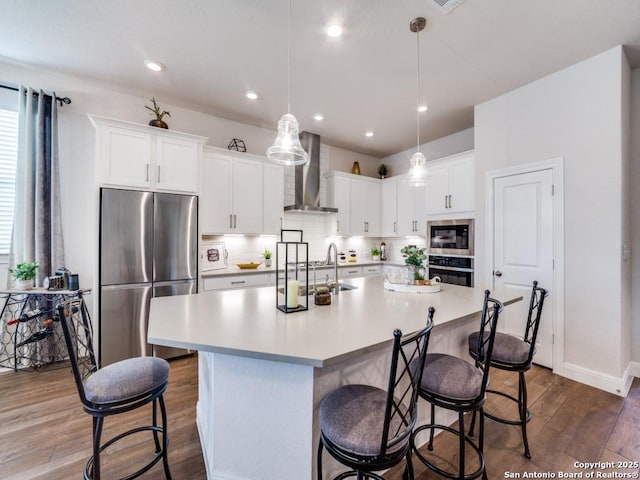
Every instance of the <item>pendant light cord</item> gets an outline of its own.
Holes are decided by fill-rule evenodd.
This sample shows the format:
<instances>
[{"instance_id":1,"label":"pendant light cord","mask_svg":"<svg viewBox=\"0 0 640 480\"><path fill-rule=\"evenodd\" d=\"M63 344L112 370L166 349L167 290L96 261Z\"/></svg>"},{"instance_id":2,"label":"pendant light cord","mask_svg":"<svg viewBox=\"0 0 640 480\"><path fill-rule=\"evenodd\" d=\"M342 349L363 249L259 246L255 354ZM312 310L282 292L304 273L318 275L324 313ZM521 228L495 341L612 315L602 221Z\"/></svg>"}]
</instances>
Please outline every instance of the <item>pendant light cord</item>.
<instances>
[{"instance_id":1,"label":"pendant light cord","mask_svg":"<svg viewBox=\"0 0 640 480\"><path fill-rule=\"evenodd\" d=\"M416 105L417 141L417 145L416 152L419 152L420 146L420 130L419 132L420 124L419 99L420 75L420 49L419 36L420 32L418 31L416 32L417 42L417 64L416 87Z\"/></svg>"},{"instance_id":2,"label":"pendant light cord","mask_svg":"<svg viewBox=\"0 0 640 480\"><path fill-rule=\"evenodd\" d=\"M288 15L288 22L287 53L287 113L290 113L290 73L291 39L291 18L292 0L289 0Z\"/></svg>"}]
</instances>

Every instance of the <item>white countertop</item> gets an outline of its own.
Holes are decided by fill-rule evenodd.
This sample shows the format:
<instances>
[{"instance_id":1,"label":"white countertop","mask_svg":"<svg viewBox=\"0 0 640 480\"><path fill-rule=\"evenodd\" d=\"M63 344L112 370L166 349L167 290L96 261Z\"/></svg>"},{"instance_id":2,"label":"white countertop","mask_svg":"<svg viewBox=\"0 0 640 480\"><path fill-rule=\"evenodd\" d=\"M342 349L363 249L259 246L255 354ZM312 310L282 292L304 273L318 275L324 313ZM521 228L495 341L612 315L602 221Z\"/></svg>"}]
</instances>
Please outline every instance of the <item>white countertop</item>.
<instances>
[{"instance_id":1,"label":"white countertop","mask_svg":"<svg viewBox=\"0 0 640 480\"><path fill-rule=\"evenodd\" d=\"M436 326L475 315L481 311L484 289L443 284L442 292L427 294L403 293L384 290L382 276L350 278L343 282L359 287L333 296L331 306L315 306L311 296L309 310L286 314L276 308L276 287L249 288L238 290L209 292L192 295L152 298L149 318L148 343L318 367L323 367L360 354L391 344L393 329L398 328L406 334L422 328L426 321L428 307L433 306L436 310L434 321ZM507 305L523 299L519 292L506 289L492 292L491 296Z\"/></svg>"},{"instance_id":2,"label":"white countertop","mask_svg":"<svg viewBox=\"0 0 640 480\"><path fill-rule=\"evenodd\" d=\"M231 266L221 269L210 270L200 273L203 278L219 276L224 276L250 274L259 274L276 273L276 266L266 267L264 263L255 269L241 269L236 266ZM376 265L387 265L401 267L405 265L386 261L384 262L358 261L356 262L346 262L337 264L339 269L353 267L360 267ZM333 265L324 265L316 267L318 271L323 270L334 269ZM313 268L309 266L309 275L312 276Z\"/></svg>"}]
</instances>

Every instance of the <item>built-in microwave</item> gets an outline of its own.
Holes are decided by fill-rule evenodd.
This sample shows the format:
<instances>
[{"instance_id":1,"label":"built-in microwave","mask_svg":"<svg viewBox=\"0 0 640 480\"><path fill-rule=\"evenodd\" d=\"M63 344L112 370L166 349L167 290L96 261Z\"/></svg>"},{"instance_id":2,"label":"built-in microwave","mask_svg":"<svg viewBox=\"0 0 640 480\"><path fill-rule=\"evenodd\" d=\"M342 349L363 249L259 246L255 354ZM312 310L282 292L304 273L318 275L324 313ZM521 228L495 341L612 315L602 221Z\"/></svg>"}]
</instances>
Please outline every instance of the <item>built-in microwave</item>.
<instances>
[{"instance_id":1,"label":"built-in microwave","mask_svg":"<svg viewBox=\"0 0 640 480\"><path fill-rule=\"evenodd\" d=\"M474 219L457 219L455 220L435 220L427 222L427 242L428 252L432 254L453 255L465 255L472 256L474 253Z\"/></svg>"}]
</instances>

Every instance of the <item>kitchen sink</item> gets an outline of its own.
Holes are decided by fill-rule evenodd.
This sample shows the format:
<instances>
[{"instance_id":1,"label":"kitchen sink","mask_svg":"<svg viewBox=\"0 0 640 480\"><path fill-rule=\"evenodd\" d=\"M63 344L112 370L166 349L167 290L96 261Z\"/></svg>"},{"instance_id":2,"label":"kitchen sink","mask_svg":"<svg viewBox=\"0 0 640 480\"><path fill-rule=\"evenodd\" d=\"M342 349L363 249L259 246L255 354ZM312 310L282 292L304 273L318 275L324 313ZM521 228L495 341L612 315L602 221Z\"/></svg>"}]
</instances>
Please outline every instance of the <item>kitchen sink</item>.
<instances>
[{"instance_id":1,"label":"kitchen sink","mask_svg":"<svg viewBox=\"0 0 640 480\"><path fill-rule=\"evenodd\" d=\"M343 283L339 283L339 291L350 290L356 289L359 287L349 284Z\"/></svg>"}]
</instances>

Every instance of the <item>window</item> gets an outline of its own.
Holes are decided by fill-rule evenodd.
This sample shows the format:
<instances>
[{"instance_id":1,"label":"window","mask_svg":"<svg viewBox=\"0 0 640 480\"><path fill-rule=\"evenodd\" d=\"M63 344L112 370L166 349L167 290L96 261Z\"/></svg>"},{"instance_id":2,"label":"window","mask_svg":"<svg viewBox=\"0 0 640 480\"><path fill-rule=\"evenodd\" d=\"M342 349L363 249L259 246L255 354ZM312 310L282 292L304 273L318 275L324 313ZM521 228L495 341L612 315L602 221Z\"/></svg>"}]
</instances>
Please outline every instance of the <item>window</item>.
<instances>
[{"instance_id":1,"label":"window","mask_svg":"<svg viewBox=\"0 0 640 480\"><path fill-rule=\"evenodd\" d=\"M9 110L0 109L0 260L6 260L9 254L11 239L13 221L15 194L15 183L17 156L18 132L18 112Z\"/></svg>"}]
</instances>

